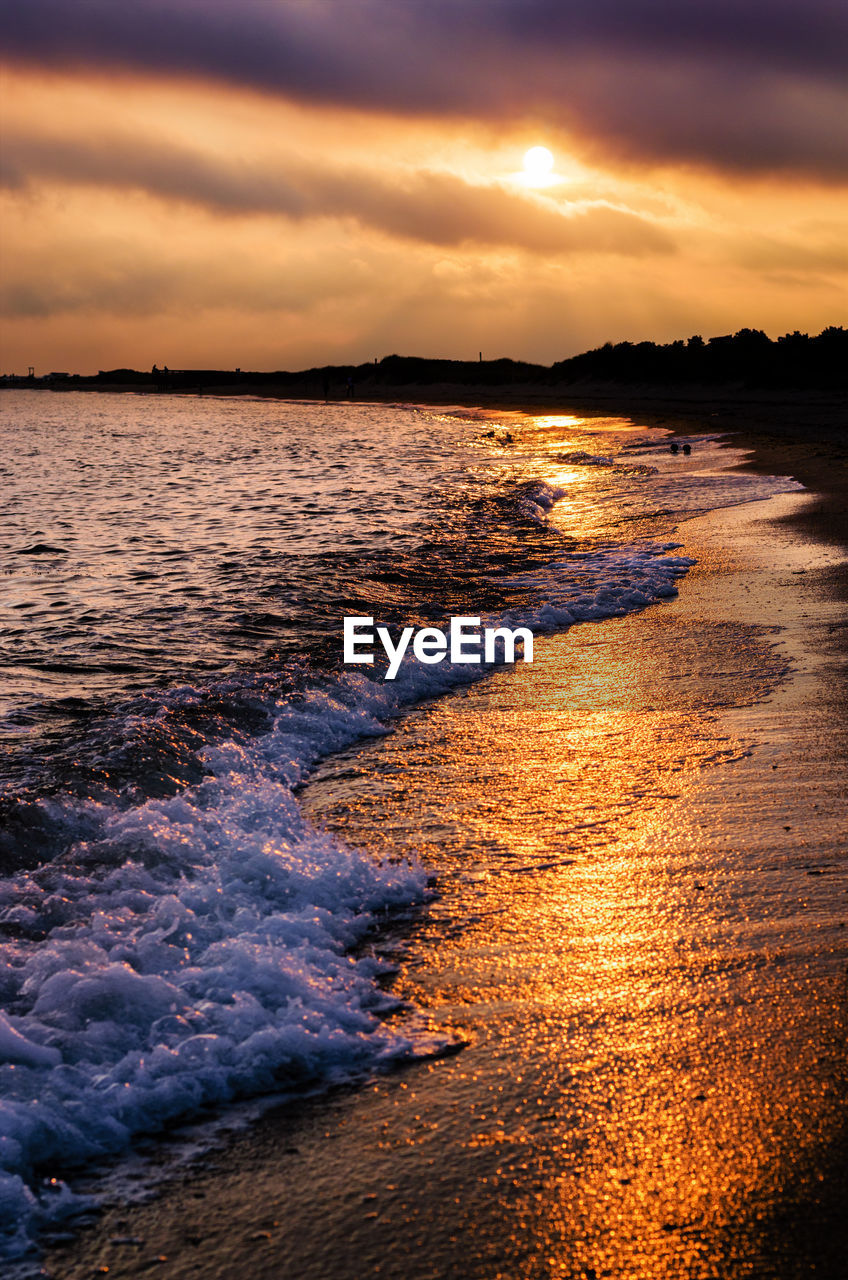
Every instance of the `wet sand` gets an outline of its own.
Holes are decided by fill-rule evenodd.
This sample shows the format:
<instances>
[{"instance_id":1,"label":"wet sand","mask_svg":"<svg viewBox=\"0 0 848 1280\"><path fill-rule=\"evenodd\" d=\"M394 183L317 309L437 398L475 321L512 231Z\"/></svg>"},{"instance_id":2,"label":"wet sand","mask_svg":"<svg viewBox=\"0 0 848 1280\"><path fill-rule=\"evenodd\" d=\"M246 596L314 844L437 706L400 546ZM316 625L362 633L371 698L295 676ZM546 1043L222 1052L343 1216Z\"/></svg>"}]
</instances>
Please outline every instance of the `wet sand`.
<instances>
[{"instance_id":1,"label":"wet sand","mask_svg":"<svg viewBox=\"0 0 848 1280\"><path fill-rule=\"evenodd\" d=\"M149 1204L114 1207L47 1261L55 1277L111 1276L226 1277L515 1277L742 1278L842 1277L848 1248L845 1101L846 964L848 956L846 613L839 556L811 533L823 504L789 494L771 502L715 512L681 527L681 541L698 559L675 602L537 642L537 660L405 717L392 736L327 761L305 792L310 810L355 843L419 853L438 870L440 898L395 941L396 991L468 1046L459 1054L407 1068L366 1085L283 1106L217 1153L182 1172Z\"/></svg>"}]
</instances>

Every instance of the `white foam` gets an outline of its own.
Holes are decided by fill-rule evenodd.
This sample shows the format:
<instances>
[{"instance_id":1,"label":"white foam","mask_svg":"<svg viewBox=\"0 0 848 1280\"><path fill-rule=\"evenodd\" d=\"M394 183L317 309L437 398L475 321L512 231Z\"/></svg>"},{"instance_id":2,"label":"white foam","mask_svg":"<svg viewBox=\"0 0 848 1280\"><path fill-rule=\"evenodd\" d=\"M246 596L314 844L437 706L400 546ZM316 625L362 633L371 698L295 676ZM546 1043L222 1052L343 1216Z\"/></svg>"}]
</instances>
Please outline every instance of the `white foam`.
<instances>
[{"instance_id":1,"label":"white foam","mask_svg":"<svg viewBox=\"0 0 848 1280\"><path fill-rule=\"evenodd\" d=\"M308 712L283 708L278 728L249 749L231 744L206 753L213 776L188 793L101 815L103 835L96 843L81 841L60 861L7 883L2 888L2 920L44 940L8 943L4 1001L14 1012L0 1024L0 1212L8 1228L1 1242L6 1257L18 1255L29 1245L27 1230L68 1205L53 1187L41 1195L36 1175L123 1149L132 1137L229 1099L358 1072L428 1049L389 1029L379 1016L392 1005L377 983L383 966L368 955L354 960L349 950L364 938L379 911L422 899L426 880L421 869L379 863L308 826L290 790L315 751L374 726L363 706L348 707L316 692Z\"/></svg>"},{"instance_id":2,"label":"white foam","mask_svg":"<svg viewBox=\"0 0 848 1280\"><path fill-rule=\"evenodd\" d=\"M566 491L562 488L540 480L526 486L523 493L518 502L518 510L525 516L539 524L545 524L549 514L559 499L563 497Z\"/></svg>"},{"instance_id":3,"label":"white foam","mask_svg":"<svg viewBox=\"0 0 848 1280\"><path fill-rule=\"evenodd\" d=\"M646 543L623 550L613 548L573 554L566 560L551 563L533 571L504 580L504 585L521 588L528 596L528 603L523 609L510 611L509 617L513 624L518 620L538 631L559 630L576 622L620 616L677 595L677 581L694 562L690 557L668 555L680 545L675 543Z\"/></svg>"}]
</instances>

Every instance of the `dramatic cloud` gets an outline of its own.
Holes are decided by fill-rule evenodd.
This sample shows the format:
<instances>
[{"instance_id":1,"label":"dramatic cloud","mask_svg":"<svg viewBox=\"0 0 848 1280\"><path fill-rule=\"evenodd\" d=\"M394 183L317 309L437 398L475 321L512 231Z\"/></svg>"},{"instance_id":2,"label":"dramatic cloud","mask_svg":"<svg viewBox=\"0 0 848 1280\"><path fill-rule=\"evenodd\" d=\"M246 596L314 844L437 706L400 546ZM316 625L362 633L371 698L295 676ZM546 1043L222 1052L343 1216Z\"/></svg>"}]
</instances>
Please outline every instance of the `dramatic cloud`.
<instances>
[{"instance_id":1,"label":"dramatic cloud","mask_svg":"<svg viewBox=\"0 0 848 1280\"><path fill-rule=\"evenodd\" d=\"M671 251L671 239L644 218L600 201L571 203L560 209L553 202L511 192L498 185L473 185L452 174L428 172L393 173L389 178L369 171L331 169L324 158L310 164L294 159L272 171L268 165L208 156L159 141L154 145L132 138L62 139L9 132L4 146L0 182L13 189L35 178L71 183L142 190L157 196L198 204L224 214L277 214L296 220L311 218L352 218L362 225L395 236L440 246L497 245L550 254L585 252L641 254Z\"/></svg>"},{"instance_id":2,"label":"dramatic cloud","mask_svg":"<svg viewBox=\"0 0 848 1280\"><path fill-rule=\"evenodd\" d=\"M244 86L302 101L399 113L512 120L533 118L621 156L708 164L752 171L789 169L833 177L848 174L848 66L848 9L842 0L589 0L432 0L422 5L392 0L359 0L355 3L273 3L258 0L137 0L127 7L110 0L28 0L6 13L2 37L8 58L41 66L74 67L196 78Z\"/></svg>"},{"instance_id":3,"label":"dramatic cloud","mask_svg":"<svg viewBox=\"0 0 848 1280\"><path fill-rule=\"evenodd\" d=\"M842 4L777 0L549 0L167 0L29 0L8 6L4 18L4 147L0 150L3 370L143 366L284 368L378 357L388 352L475 357L477 353L550 361L602 342L763 328L772 334L844 323L848 276L845 174L846 77L841 73L846 19ZM536 187L521 173L522 155L534 143L552 148L556 166L550 184Z\"/></svg>"}]
</instances>

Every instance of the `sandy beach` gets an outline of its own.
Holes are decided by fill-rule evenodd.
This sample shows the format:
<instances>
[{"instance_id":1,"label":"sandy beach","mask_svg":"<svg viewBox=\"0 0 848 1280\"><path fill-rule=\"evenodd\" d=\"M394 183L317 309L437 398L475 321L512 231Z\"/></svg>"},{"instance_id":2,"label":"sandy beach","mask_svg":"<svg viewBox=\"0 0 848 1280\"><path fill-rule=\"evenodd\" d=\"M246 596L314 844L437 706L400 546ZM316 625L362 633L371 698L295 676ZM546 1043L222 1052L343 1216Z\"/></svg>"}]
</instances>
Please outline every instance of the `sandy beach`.
<instances>
[{"instance_id":1,"label":"sandy beach","mask_svg":"<svg viewBox=\"0 0 848 1280\"><path fill-rule=\"evenodd\" d=\"M439 896L418 918L390 927L378 945L398 966L392 989L464 1049L352 1087L286 1103L197 1162L175 1169L156 1195L142 1204L117 1203L46 1257L48 1274L68 1280L91 1276L255 1277L534 1277L722 1280L841 1276L848 1240L843 1212L848 1144L844 1118L848 894L846 768L844 447L784 441L778 431L757 439L754 467L796 476L816 492L712 512L680 527L686 553L697 557L677 600L625 618L581 626L538 642L537 660L406 715L390 737L335 755L317 770L301 797L313 818L377 853L414 852L434 869ZM403 813L428 813L428 846L412 845ZM476 735L481 709L491 730L485 742ZM172 1158L166 1143L153 1157L166 1169Z\"/></svg>"}]
</instances>

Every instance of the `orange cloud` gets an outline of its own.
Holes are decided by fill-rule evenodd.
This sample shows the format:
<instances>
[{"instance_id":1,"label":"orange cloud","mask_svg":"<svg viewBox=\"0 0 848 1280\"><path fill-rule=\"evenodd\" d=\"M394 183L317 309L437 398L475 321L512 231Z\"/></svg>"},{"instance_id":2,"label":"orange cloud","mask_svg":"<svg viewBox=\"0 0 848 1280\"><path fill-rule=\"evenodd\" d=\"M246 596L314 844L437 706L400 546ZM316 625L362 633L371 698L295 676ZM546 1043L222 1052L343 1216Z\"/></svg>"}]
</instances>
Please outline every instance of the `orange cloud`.
<instances>
[{"instance_id":1,"label":"orange cloud","mask_svg":"<svg viewBox=\"0 0 848 1280\"><path fill-rule=\"evenodd\" d=\"M0 309L4 316L4 367L102 368L121 364L280 367L371 358L395 351L447 356L486 353L548 362L609 339L670 339L696 331L819 329L845 319L845 193L828 183L734 178L673 167L590 165L578 158L570 137L521 121L511 129L295 106L255 94L166 82L44 74L8 71L7 120L0 216L5 263ZM554 150L559 183L535 193L514 181L525 147L541 140Z\"/></svg>"}]
</instances>

